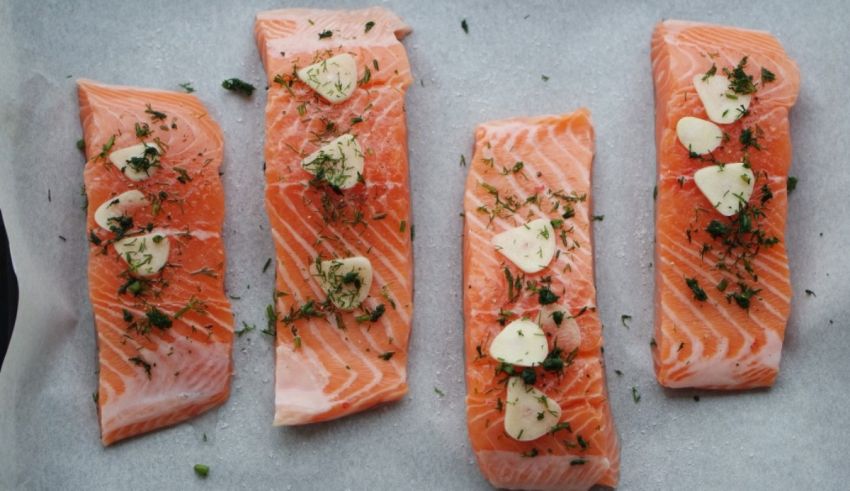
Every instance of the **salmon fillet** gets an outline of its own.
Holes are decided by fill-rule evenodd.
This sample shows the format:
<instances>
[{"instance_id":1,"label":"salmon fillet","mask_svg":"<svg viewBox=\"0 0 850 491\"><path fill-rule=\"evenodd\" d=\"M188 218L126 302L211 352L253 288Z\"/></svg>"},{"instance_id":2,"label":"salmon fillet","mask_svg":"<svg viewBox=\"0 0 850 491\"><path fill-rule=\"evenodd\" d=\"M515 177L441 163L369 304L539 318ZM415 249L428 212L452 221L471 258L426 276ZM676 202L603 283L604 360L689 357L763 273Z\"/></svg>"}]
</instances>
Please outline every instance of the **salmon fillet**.
<instances>
[{"instance_id":1,"label":"salmon fillet","mask_svg":"<svg viewBox=\"0 0 850 491\"><path fill-rule=\"evenodd\" d=\"M275 245L276 286L274 310L268 311L276 328L275 425L295 425L334 419L400 398L407 392L406 367L412 312L412 259L409 185L404 95L412 80L406 53L400 41L411 30L396 15L382 8L347 11L288 9L259 13L255 27L256 39L268 76L269 91L266 112L266 205ZM312 268L320 261L333 261L356 256L366 258L372 266L372 285L364 286L366 297L353 311L335 307ZM360 145L363 167L356 184L349 188L338 187L307 171L301 162L337 138L352 135ZM356 79L348 99L332 105L297 76L297 70L313 64L327 65L329 57L350 54L356 64Z\"/></svg>"},{"instance_id":2,"label":"salmon fillet","mask_svg":"<svg viewBox=\"0 0 850 491\"><path fill-rule=\"evenodd\" d=\"M656 298L655 331L652 349L656 376L661 385L674 388L741 389L771 386L776 378L792 294L784 238L787 204L787 180L792 155L788 112L796 100L800 81L797 67L774 37L764 32L671 20L658 23L652 36L651 57L655 86L658 177L656 211ZM744 86L750 76L752 101L734 123L718 125L724 134L721 144L710 154L695 156L677 140L676 124L685 116L707 119L707 112L695 88L694 78L701 75L703 82L723 73L733 78L736 67L742 67ZM732 162L748 164L755 178L753 193L735 216L723 216L695 185L694 172L706 166ZM743 91L728 90L728 98L738 98Z\"/></svg>"},{"instance_id":3,"label":"salmon fillet","mask_svg":"<svg viewBox=\"0 0 850 491\"><path fill-rule=\"evenodd\" d=\"M615 486L618 480L619 445L608 403L602 354L602 328L596 307L591 232L591 167L594 149L594 135L588 109L581 109L569 115L510 119L480 124L476 130L474 154L471 161L464 200L464 275L465 343L468 431L482 474L496 487L514 489L587 489L596 484ZM506 382L509 372L521 369L506 367L487 353L491 343L506 323L523 318L532 319L542 327L550 357L561 359L555 364L527 368L535 375L533 385L558 404L562 411L558 424L541 437L531 441L519 441L507 435L504 421L511 402L506 399ZM541 272L526 275L490 243L497 234L540 218L551 221L558 249L550 263ZM543 289L556 296L544 299Z\"/></svg>"},{"instance_id":4,"label":"salmon fillet","mask_svg":"<svg viewBox=\"0 0 850 491\"><path fill-rule=\"evenodd\" d=\"M224 213L224 195L218 172L222 162L223 142L220 129L196 97L181 93L106 85L81 79L77 85L87 161L83 177L88 204L87 223L90 244L88 269L90 295L96 323L99 366L98 390L95 394L104 445L186 420L227 400L232 368L232 312L224 291L224 253L221 232ZM146 163L155 163L144 178L132 180L123 162L111 163L118 150L143 143L161 150ZM146 274L156 260L155 249L162 244L169 244L163 269ZM124 259L117 249L122 243L138 248L140 261ZM114 208L117 218L109 220L104 228L98 215L103 208ZM129 192L137 193L144 201L130 206Z\"/></svg>"}]
</instances>

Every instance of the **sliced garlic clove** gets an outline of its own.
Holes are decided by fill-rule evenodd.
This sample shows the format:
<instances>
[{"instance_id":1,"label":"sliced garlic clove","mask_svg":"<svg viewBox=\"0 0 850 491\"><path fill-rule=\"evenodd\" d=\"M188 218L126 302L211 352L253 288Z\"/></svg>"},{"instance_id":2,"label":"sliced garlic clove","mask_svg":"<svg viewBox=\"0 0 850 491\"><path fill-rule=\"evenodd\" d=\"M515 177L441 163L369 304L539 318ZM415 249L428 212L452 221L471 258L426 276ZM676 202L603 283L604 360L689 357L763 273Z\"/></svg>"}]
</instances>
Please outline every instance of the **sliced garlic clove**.
<instances>
[{"instance_id":1,"label":"sliced garlic clove","mask_svg":"<svg viewBox=\"0 0 850 491\"><path fill-rule=\"evenodd\" d=\"M731 216L739 212L748 202L753 192L755 179L753 171L742 163L728 163L730 164L705 166L694 173L694 180L697 186L717 211L726 216Z\"/></svg>"},{"instance_id":2,"label":"sliced garlic clove","mask_svg":"<svg viewBox=\"0 0 850 491\"><path fill-rule=\"evenodd\" d=\"M525 224L495 235L490 242L496 247L497 251L512 262L523 271L527 273L536 273L547 267L556 253L556 241L554 229L548 219L537 219Z\"/></svg>"},{"instance_id":3,"label":"sliced garlic clove","mask_svg":"<svg viewBox=\"0 0 850 491\"><path fill-rule=\"evenodd\" d=\"M563 352L568 354L581 346L581 331L576 319L569 317L563 320L560 326L555 327L553 339L553 346L560 348Z\"/></svg>"},{"instance_id":4,"label":"sliced garlic clove","mask_svg":"<svg viewBox=\"0 0 850 491\"><path fill-rule=\"evenodd\" d=\"M494 359L517 366L529 367L541 364L548 354L548 343L544 332L539 325L527 319L518 319L505 326L499 334L495 336L489 347L489 353Z\"/></svg>"},{"instance_id":5,"label":"sliced garlic clove","mask_svg":"<svg viewBox=\"0 0 850 491\"><path fill-rule=\"evenodd\" d=\"M730 82L728 78L722 75L715 75L707 76L700 74L694 76L693 81L694 86L710 120L720 124L729 124L734 122L738 119L748 110L751 100L751 95L737 94L729 89Z\"/></svg>"},{"instance_id":6,"label":"sliced garlic clove","mask_svg":"<svg viewBox=\"0 0 850 491\"><path fill-rule=\"evenodd\" d=\"M678 138L681 144L692 153L699 155L710 153L718 147L723 139L723 132L716 124L699 118L691 117L683 117L678 121L676 129Z\"/></svg>"},{"instance_id":7,"label":"sliced garlic clove","mask_svg":"<svg viewBox=\"0 0 850 491\"><path fill-rule=\"evenodd\" d=\"M336 138L302 160L301 165L308 172L319 177L331 185L340 189L348 189L354 186L363 179L364 155L359 144L353 135L346 134Z\"/></svg>"},{"instance_id":8,"label":"sliced garlic clove","mask_svg":"<svg viewBox=\"0 0 850 491\"><path fill-rule=\"evenodd\" d=\"M309 86L327 101L333 104L342 102L350 98L357 86L357 66L354 57L347 53L342 53L315 64L310 65L296 71L297 77Z\"/></svg>"},{"instance_id":9,"label":"sliced garlic clove","mask_svg":"<svg viewBox=\"0 0 850 491\"><path fill-rule=\"evenodd\" d=\"M110 220L123 215L129 210L135 207L146 205L148 202L144 194L137 190L131 190L120 194L102 203L96 210L94 214L94 220L102 229L110 230Z\"/></svg>"},{"instance_id":10,"label":"sliced garlic clove","mask_svg":"<svg viewBox=\"0 0 850 491\"><path fill-rule=\"evenodd\" d=\"M545 435L559 422L562 410L558 404L536 388L526 385L520 377L510 377L508 383L505 410L504 424L506 433L512 438L519 441L531 441Z\"/></svg>"},{"instance_id":11,"label":"sliced garlic clove","mask_svg":"<svg viewBox=\"0 0 850 491\"><path fill-rule=\"evenodd\" d=\"M162 270L169 259L170 245L168 236L162 232L155 230L149 233L120 239L114 243L114 247L119 256L128 263L131 273L138 276L151 276Z\"/></svg>"},{"instance_id":12,"label":"sliced garlic clove","mask_svg":"<svg viewBox=\"0 0 850 491\"><path fill-rule=\"evenodd\" d=\"M109 154L110 161L126 176L133 181L141 181L147 179L153 175L158 167L160 167L159 160L163 150L155 143L140 143L138 144L116 150Z\"/></svg>"},{"instance_id":13,"label":"sliced garlic clove","mask_svg":"<svg viewBox=\"0 0 850 491\"><path fill-rule=\"evenodd\" d=\"M351 310L359 307L368 295L372 281L373 271L371 263L367 258L360 256L312 262L310 268L311 274L316 278L322 289L337 308L344 310Z\"/></svg>"}]
</instances>

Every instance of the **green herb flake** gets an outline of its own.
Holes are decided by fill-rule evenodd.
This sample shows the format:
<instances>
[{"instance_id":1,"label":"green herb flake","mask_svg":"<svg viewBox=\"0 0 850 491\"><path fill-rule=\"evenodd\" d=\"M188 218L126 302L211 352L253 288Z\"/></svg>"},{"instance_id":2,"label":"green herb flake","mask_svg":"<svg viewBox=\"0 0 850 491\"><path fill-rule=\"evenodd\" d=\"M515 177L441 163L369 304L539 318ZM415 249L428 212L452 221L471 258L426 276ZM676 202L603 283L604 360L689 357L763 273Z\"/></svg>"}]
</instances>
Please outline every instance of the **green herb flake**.
<instances>
[{"instance_id":1,"label":"green herb flake","mask_svg":"<svg viewBox=\"0 0 850 491\"><path fill-rule=\"evenodd\" d=\"M761 79L762 85L775 81L775 74L769 70L763 67L761 69Z\"/></svg>"},{"instance_id":2,"label":"green herb flake","mask_svg":"<svg viewBox=\"0 0 850 491\"><path fill-rule=\"evenodd\" d=\"M255 330L256 326L247 324L245 321L242 321L242 326L244 326L240 329L235 331L235 334L239 337L243 336L243 335Z\"/></svg>"},{"instance_id":3,"label":"green herb flake","mask_svg":"<svg viewBox=\"0 0 850 491\"><path fill-rule=\"evenodd\" d=\"M549 434L553 434L559 431L564 430L571 432L572 430L570 424L571 423L564 421L566 422L560 422L555 425L550 429Z\"/></svg>"},{"instance_id":4,"label":"green herb flake","mask_svg":"<svg viewBox=\"0 0 850 491\"><path fill-rule=\"evenodd\" d=\"M514 278L509 268L506 265L503 269L504 275L506 279L508 289L507 291L509 302L514 302L519 296L521 292L522 282L521 276Z\"/></svg>"},{"instance_id":5,"label":"green herb flake","mask_svg":"<svg viewBox=\"0 0 850 491\"><path fill-rule=\"evenodd\" d=\"M196 91L193 87L191 82L186 82L184 83L180 83L179 86L187 93L192 93Z\"/></svg>"},{"instance_id":6,"label":"green herb flake","mask_svg":"<svg viewBox=\"0 0 850 491\"><path fill-rule=\"evenodd\" d=\"M318 34L318 38L321 39L325 39L330 38L333 36L333 32L329 30L324 30Z\"/></svg>"},{"instance_id":7,"label":"green herb flake","mask_svg":"<svg viewBox=\"0 0 850 491\"><path fill-rule=\"evenodd\" d=\"M605 217L605 215L593 215L592 217L592 221L603 221Z\"/></svg>"},{"instance_id":8,"label":"green herb flake","mask_svg":"<svg viewBox=\"0 0 850 491\"><path fill-rule=\"evenodd\" d=\"M195 474L203 478L206 478L209 474L210 469L209 466L202 464L197 464L193 467Z\"/></svg>"},{"instance_id":9,"label":"green herb flake","mask_svg":"<svg viewBox=\"0 0 850 491\"><path fill-rule=\"evenodd\" d=\"M101 159L106 159L114 145L115 141L116 135L113 134L107 141L106 143L102 145L102 150L97 157Z\"/></svg>"},{"instance_id":10,"label":"green herb flake","mask_svg":"<svg viewBox=\"0 0 850 491\"><path fill-rule=\"evenodd\" d=\"M731 230L729 226L717 220L712 220L706 228L706 231L710 234L712 238L724 237L728 235Z\"/></svg>"},{"instance_id":11,"label":"green herb flake","mask_svg":"<svg viewBox=\"0 0 850 491\"><path fill-rule=\"evenodd\" d=\"M434 392L441 397L444 397L445 395L445 393L443 391L436 387L434 387Z\"/></svg>"},{"instance_id":12,"label":"green herb flake","mask_svg":"<svg viewBox=\"0 0 850 491\"><path fill-rule=\"evenodd\" d=\"M632 386L631 390L632 396L632 398L635 404L639 403L641 399L641 396L636 386Z\"/></svg>"},{"instance_id":13,"label":"green herb flake","mask_svg":"<svg viewBox=\"0 0 850 491\"><path fill-rule=\"evenodd\" d=\"M232 78L223 81L221 85L223 88L229 91L239 93L246 96L250 97L253 93L255 89L254 85L249 83L245 82L238 78Z\"/></svg>"},{"instance_id":14,"label":"green herb flake","mask_svg":"<svg viewBox=\"0 0 850 491\"><path fill-rule=\"evenodd\" d=\"M187 170L181 167L173 166L173 171L178 174L177 180L182 184L185 184L193 180L192 179Z\"/></svg>"},{"instance_id":15,"label":"green herb flake","mask_svg":"<svg viewBox=\"0 0 850 491\"><path fill-rule=\"evenodd\" d=\"M386 310L385 304L378 304L374 309L369 312L368 308L366 313L356 317L356 322L364 322L368 321L373 323L378 321L382 317Z\"/></svg>"},{"instance_id":16,"label":"green herb flake","mask_svg":"<svg viewBox=\"0 0 850 491\"><path fill-rule=\"evenodd\" d=\"M629 328L628 322L632 320L632 317L633 316L624 314L625 315L621 315L621 323L622 323L624 327Z\"/></svg>"},{"instance_id":17,"label":"green herb flake","mask_svg":"<svg viewBox=\"0 0 850 491\"><path fill-rule=\"evenodd\" d=\"M532 368L524 368L520 374L520 376L525 384L530 386L534 384L537 379L535 370Z\"/></svg>"},{"instance_id":18,"label":"green herb flake","mask_svg":"<svg viewBox=\"0 0 850 491\"><path fill-rule=\"evenodd\" d=\"M793 176L789 176L787 179L786 188L787 188L787 192L789 195L794 192L797 186L798 182L798 178Z\"/></svg>"},{"instance_id":19,"label":"green herb flake","mask_svg":"<svg viewBox=\"0 0 850 491\"><path fill-rule=\"evenodd\" d=\"M155 306L151 306L146 312L147 319L151 326L156 327L163 330L172 327L172 321L167 314L160 310Z\"/></svg>"},{"instance_id":20,"label":"green herb flake","mask_svg":"<svg viewBox=\"0 0 850 491\"><path fill-rule=\"evenodd\" d=\"M586 450L590 445L581 435L577 435L577 442L582 449Z\"/></svg>"},{"instance_id":21,"label":"green herb flake","mask_svg":"<svg viewBox=\"0 0 850 491\"><path fill-rule=\"evenodd\" d=\"M555 348L546 357L541 365L546 371L557 372L562 372L565 364L563 359L560 356L561 352L560 348Z\"/></svg>"},{"instance_id":22,"label":"green herb flake","mask_svg":"<svg viewBox=\"0 0 850 491\"><path fill-rule=\"evenodd\" d=\"M276 324L278 317L274 305L268 304L266 308L267 325L265 330L260 331L264 334L274 337L276 336Z\"/></svg>"},{"instance_id":23,"label":"green herb flake","mask_svg":"<svg viewBox=\"0 0 850 491\"><path fill-rule=\"evenodd\" d=\"M693 278L686 278L685 280L688 287L690 288L694 295L694 298L699 301L706 301L708 297L705 291L700 287L697 279Z\"/></svg>"},{"instance_id":24,"label":"green herb flake","mask_svg":"<svg viewBox=\"0 0 850 491\"><path fill-rule=\"evenodd\" d=\"M163 121L167 118L167 114L163 112L155 110L152 108L151 104L146 104L146 108L145 113L150 115L152 121Z\"/></svg>"},{"instance_id":25,"label":"green herb flake","mask_svg":"<svg viewBox=\"0 0 850 491\"><path fill-rule=\"evenodd\" d=\"M467 20L464 17L461 22L461 27L465 34L469 34L469 28Z\"/></svg>"},{"instance_id":26,"label":"green herb flake","mask_svg":"<svg viewBox=\"0 0 850 491\"><path fill-rule=\"evenodd\" d=\"M753 289L741 281L739 284L739 291L727 294L727 298L732 298L740 308L747 310L750 306L750 299L757 294L760 290Z\"/></svg>"},{"instance_id":27,"label":"green herb flake","mask_svg":"<svg viewBox=\"0 0 850 491\"><path fill-rule=\"evenodd\" d=\"M149 380L151 379L151 375L152 365L140 356L135 356L128 359L131 363L137 366L141 367L145 371L146 375Z\"/></svg>"},{"instance_id":28,"label":"green herb flake","mask_svg":"<svg viewBox=\"0 0 850 491\"><path fill-rule=\"evenodd\" d=\"M515 367L511 364L504 362L500 362L496 368L496 374L503 373L509 376L513 376L515 373Z\"/></svg>"},{"instance_id":29,"label":"green herb flake","mask_svg":"<svg viewBox=\"0 0 850 491\"><path fill-rule=\"evenodd\" d=\"M547 287L543 286L538 291L538 300L541 305L548 305L556 302L560 297L554 293Z\"/></svg>"},{"instance_id":30,"label":"green herb flake","mask_svg":"<svg viewBox=\"0 0 850 491\"><path fill-rule=\"evenodd\" d=\"M272 262L272 258L268 258L264 265L262 269L262 273L266 273Z\"/></svg>"},{"instance_id":31,"label":"green herb flake","mask_svg":"<svg viewBox=\"0 0 850 491\"><path fill-rule=\"evenodd\" d=\"M744 56L733 70L724 69L724 73L726 74L730 81L729 89L733 91L734 93L743 95L756 93L757 88L753 81L753 77L745 72L746 64L747 66L748 57Z\"/></svg>"},{"instance_id":32,"label":"green herb flake","mask_svg":"<svg viewBox=\"0 0 850 491\"><path fill-rule=\"evenodd\" d=\"M365 66L363 75L358 81L358 85L364 85L368 83L371 79L371 71L367 66L366 68Z\"/></svg>"},{"instance_id":33,"label":"green herb flake","mask_svg":"<svg viewBox=\"0 0 850 491\"><path fill-rule=\"evenodd\" d=\"M83 151L85 150L85 143L84 139L80 139L76 141L76 146L78 150Z\"/></svg>"},{"instance_id":34,"label":"green herb flake","mask_svg":"<svg viewBox=\"0 0 850 491\"><path fill-rule=\"evenodd\" d=\"M378 355L378 359L379 358L385 361L388 361L394 356L395 352L389 351Z\"/></svg>"},{"instance_id":35,"label":"green herb flake","mask_svg":"<svg viewBox=\"0 0 850 491\"><path fill-rule=\"evenodd\" d=\"M206 314L206 306L203 302L198 299L193 295L190 298L186 305L180 309L174 314L173 318L178 319L190 311L193 311L200 314Z\"/></svg>"},{"instance_id":36,"label":"green herb flake","mask_svg":"<svg viewBox=\"0 0 850 491\"><path fill-rule=\"evenodd\" d=\"M553 311L552 316L554 323L558 326L560 326L564 320L565 314L563 311Z\"/></svg>"},{"instance_id":37,"label":"green herb flake","mask_svg":"<svg viewBox=\"0 0 850 491\"><path fill-rule=\"evenodd\" d=\"M149 124L144 122L135 122L135 133L137 138L144 138L150 136L151 132Z\"/></svg>"},{"instance_id":38,"label":"green herb flake","mask_svg":"<svg viewBox=\"0 0 850 491\"><path fill-rule=\"evenodd\" d=\"M375 22L373 21L369 21L365 23L364 33L367 33L375 26Z\"/></svg>"},{"instance_id":39,"label":"green herb flake","mask_svg":"<svg viewBox=\"0 0 850 491\"><path fill-rule=\"evenodd\" d=\"M571 365L578 353L578 349L576 348L567 355L566 359L562 358L563 351L559 347L555 346L547 355L541 365L546 371L561 373L565 367Z\"/></svg>"},{"instance_id":40,"label":"green herb flake","mask_svg":"<svg viewBox=\"0 0 850 491\"><path fill-rule=\"evenodd\" d=\"M751 128L743 128L739 136L739 141L742 145L742 149L745 150L750 147L752 147L758 150L761 150L761 147L758 141L758 136L757 138L758 131Z\"/></svg>"}]
</instances>

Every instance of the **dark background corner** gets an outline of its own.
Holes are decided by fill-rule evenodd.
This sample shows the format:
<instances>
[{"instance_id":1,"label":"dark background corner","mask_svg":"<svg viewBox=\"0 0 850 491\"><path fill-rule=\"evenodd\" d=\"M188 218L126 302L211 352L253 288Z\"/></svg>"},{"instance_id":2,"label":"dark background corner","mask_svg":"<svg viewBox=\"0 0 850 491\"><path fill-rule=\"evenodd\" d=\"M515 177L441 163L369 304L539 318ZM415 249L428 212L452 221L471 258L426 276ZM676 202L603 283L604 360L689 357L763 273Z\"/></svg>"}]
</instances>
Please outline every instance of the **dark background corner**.
<instances>
[{"instance_id":1,"label":"dark background corner","mask_svg":"<svg viewBox=\"0 0 850 491\"><path fill-rule=\"evenodd\" d=\"M0 368L2 366L8 347L16 317L18 301L18 286L11 259L8 238L3 220L2 211L0 209Z\"/></svg>"}]
</instances>

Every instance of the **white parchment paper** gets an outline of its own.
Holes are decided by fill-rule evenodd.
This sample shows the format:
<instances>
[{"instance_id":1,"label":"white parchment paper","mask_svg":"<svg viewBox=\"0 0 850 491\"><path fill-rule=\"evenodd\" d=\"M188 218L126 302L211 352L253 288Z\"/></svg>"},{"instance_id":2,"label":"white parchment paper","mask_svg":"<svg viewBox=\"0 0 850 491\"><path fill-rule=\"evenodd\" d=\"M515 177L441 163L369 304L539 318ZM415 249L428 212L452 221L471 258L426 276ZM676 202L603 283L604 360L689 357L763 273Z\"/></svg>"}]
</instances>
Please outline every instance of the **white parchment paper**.
<instances>
[{"instance_id":1,"label":"white parchment paper","mask_svg":"<svg viewBox=\"0 0 850 491\"><path fill-rule=\"evenodd\" d=\"M0 2L0 205L7 225L21 290L18 319L10 351L0 373L0 489L486 489L469 448L465 427L461 311L461 200L466 169L459 166L460 154L469 156L475 123L514 115L566 112L584 104L593 111L598 147L594 173L595 213L606 217L595 225L597 275L611 402L623 444L621 489L846 489L850 478L850 396L847 387L850 340L850 166L848 3L842 2L750 2L715 0L628 2L384 2L415 29L406 42L416 81L407 98L415 231L415 317L410 360L410 394L402 402L334 422L298 428L273 428L273 353L270 339L259 333L272 289L272 273L261 270L273 249L263 208L262 164L264 77L251 32L256 11L289 6L359 7L365 2L182 1L106 2L4 0ZM795 291L780 376L774 389L734 394L663 391L654 381L651 365L654 157L652 84L648 53L651 29L661 17L700 20L765 29L777 35L802 71L802 92L791 117L798 190L791 196L787 239ZM179 83L191 82L225 132L227 286L238 321L258 325L258 330L235 341L233 392L227 404L189 422L103 449L91 394L96 389L94 328L87 295L85 229L81 195L83 157L74 146L81 133L74 80L79 76L110 83L177 89ZM221 80L238 76L261 88L248 100L220 89ZM212 467L204 481L191 469L198 462ZM619 322L624 313L633 316L629 329ZM632 386L643 396L633 403ZM467 18L469 35L459 26Z\"/></svg>"}]
</instances>

